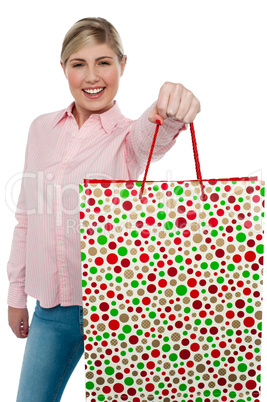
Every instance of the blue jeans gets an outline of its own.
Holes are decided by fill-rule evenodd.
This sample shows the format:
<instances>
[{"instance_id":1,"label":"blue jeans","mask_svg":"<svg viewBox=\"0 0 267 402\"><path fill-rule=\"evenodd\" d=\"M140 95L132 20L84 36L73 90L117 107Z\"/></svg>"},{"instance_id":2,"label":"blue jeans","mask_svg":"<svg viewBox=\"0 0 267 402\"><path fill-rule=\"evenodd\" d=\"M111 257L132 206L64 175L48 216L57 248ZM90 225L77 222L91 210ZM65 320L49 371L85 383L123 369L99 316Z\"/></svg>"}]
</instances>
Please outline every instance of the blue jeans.
<instances>
[{"instance_id":1,"label":"blue jeans","mask_svg":"<svg viewBox=\"0 0 267 402\"><path fill-rule=\"evenodd\" d=\"M84 349L83 334L83 310L82 306L72 306L62 307L60 304L52 308L42 308L37 300L25 348L16 402L56 402L60 401L65 387L73 371L83 354Z\"/></svg>"}]
</instances>

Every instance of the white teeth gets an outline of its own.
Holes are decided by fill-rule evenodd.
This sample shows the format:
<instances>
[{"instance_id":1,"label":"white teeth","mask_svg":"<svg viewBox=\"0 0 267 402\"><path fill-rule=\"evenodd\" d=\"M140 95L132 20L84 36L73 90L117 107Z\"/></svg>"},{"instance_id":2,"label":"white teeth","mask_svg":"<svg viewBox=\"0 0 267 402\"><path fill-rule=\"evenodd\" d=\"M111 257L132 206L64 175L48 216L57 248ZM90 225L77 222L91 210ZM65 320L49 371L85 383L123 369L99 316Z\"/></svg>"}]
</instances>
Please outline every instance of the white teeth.
<instances>
[{"instance_id":1,"label":"white teeth","mask_svg":"<svg viewBox=\"0 0 267 402\"><path fill-rule=\"evenodd\" d=\"M91 89L93 90L89 89L91 90L87 89L84 89L85 92L89 94L96 94L102 91L104 88L100 88L96 89Z\"/></svg>"}]
</instances>

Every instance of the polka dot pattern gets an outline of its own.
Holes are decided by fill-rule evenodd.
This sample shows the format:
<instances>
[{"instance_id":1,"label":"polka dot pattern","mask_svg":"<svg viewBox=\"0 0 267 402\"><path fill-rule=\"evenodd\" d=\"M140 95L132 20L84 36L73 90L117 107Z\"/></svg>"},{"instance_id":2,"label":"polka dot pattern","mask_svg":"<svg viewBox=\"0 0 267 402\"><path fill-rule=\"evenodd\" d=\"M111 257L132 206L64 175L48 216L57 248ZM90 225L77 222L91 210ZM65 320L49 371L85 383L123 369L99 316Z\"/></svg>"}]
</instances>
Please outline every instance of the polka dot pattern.
<instances>
[{"instance_id":1,"label":"polka dot pattern","mask_svg":"<svg viewBox=\"0 0 267 402\"><path fill-rule=\"evenodd\" d=\"M81 254L84 319L84 331L86 386L86 394L92 402L113 402L117 401L138 402L260 402L260 372L262 325L263 223L264 197L264 182L254 181L204 181L207 199L201 202L199 182L146 182L142 200L138 196L142 182L86 180L80 187Z\"/></svg>"}]
</instances>

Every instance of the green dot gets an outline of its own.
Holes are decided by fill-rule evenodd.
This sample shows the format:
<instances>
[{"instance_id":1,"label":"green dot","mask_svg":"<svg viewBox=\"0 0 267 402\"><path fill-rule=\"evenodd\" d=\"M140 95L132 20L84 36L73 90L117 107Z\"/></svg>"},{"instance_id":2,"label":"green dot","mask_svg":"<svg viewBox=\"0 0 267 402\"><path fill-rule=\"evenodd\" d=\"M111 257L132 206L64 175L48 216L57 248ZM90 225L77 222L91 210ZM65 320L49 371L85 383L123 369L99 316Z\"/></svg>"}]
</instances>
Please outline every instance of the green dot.
<instances>
[{"instance_id":1,"label":"green dot","mask_svg":"<svg viewBox=\"0 0 267 402\"><path fill-rule=\"evenodd\" d=\"M241 225L237 225L236 228L239 232L242 228L242 226Z\"/></svg>"},{"instance_id":2,"label":"green dot","mask_svg":"<svg viewBox=\"0 0 267 402\"><path fill-rule=\"evenodd\" d=\"M252 277L254 281L255 279L255 281L260 279L260 276L258 274L254 274Z\"/></svg>"},{"instance_id":3,"label":"green dot","mask_svg":"<svg viewBox=\"0 0 267 402\"><path fill-rule=\"evenodd\" d=\"M131 285L133 288L137 288L139 286L139 282L135 280L131 282Z\"/></svg>"},{"instance_id":4,"label":"green dot","mask_svg":"<svg viewBox=\"0 0 267 402\"><path fill-rule=\"evenodd\" d=\"M250 272L248 271L244 271L242 274L242 275L244 278L248 278L250 276Z\"/></svg>"},{"instance_id":5,"label":"green dot","mask_svg":"<svg viewBox=\"0 0 267 402\"><path fill-rule=\"evenodd\" d=\"M126 189L124 189L120 191L120 197L123 198L128 198L129 196L129 191Z\"/></svg>"},{"instance_id":6,"label":"green dot","mask_svg":"<svg viewBox=\"0 0 267 402\"><path fill-rule=\"evenodd\" d=\"M261 187L260 193L264 198L265 194L265 187L263 187L262 189Z\"/></svg>"},{"instance_id":7,"label":"green dot","mask_svg":"<svg viewBox=\"0 0 267 402\"><path fill-rule=\"evenodd\" d=\"M80 206L82 208L83 208L87 205L85 203L81 203Z\"/></svg>"},{"instance_id":8,"label":"green dot","mask_svg":"<svg viewBox=\"0 0 267 402\"><path fill-rule=\"evenodd\" d=\"M206 203L205 205L204 203L204 208L205 210L209 210L211 206L209 205L211 204Z\"/></svg>"},{"instance_id":9,"label":"green dot","mask_svg":"<svg viewBox=\"0 0 267 402\"><path fill-rule=\"evenodd\" d=\"M262 322L259 322L257 326L257 327L261 332L262 330Z\"/></svg>"},{"instance_id":10,"label":"green dot","mask_svg":"<svg viewBox=\"0 0 267 402\"><path fill-rule=\"evenodd\" d=\"M119 223L120 219L119 221L119 218L115 218L114 221L114 223Z\"/></svg>"},{"instance_id":11,"label":"green dot","mask_svg":"<svg viewBox=\"0 0 267 402\"><path fill-rule=\"evenodd\" d=\"M158 386L158 388L162 389L163 387L164 389L165 384L163 383L159 383Z\"/></svg>"},{"instance_id":12,"label":"green dot","mask_svg":"<svg viewBox=\"0 0 267 402\"><path fill-rule=\"evenodd\" d=\"M238 233L236 237L237 241L240 242L244 242L246 239L246 235L243 233Z\"/></svg>"},{"instance_id":13,"label":"green dot","mask_svg":"<svg viewBox=\"0 0 267 402\"><path fill-rule=\"evenodd\" d=\"M160 220L161 220L165 219L166 215L167 214L163 211L159 211L157 214L157 218Z\"/></svg>"},{"instance_id":14,"label":"green dot","mask_svg":"<svg viewBox=\"0 0 267 402\"><path fill-rule=\"evenodd\" d=\"M98 236L97 241L98 243L102 245L106 244L108 240L106 236L102 235L100 236Z\"/></svg>"},{"instance_id":15,"label":"green dot","mask_svg":"<svg viewBox=\"0 0 267 402\"><path fill-rule=\"evenodd\" d=\"M179 390L184 391L188 388L187 387L185 384L181 384L179 387Z\"/></svg>"},{"instance_id":16,"label":"green dot","mask_svg":"<svg viewBox=\"0 0 267 402\"><path fill-rule=\"evenodd\" d=\"M213 319L206 319L205 322L206 325L211 325L213 323L212 320Z\"/></svg>"},{"instance_id":17,"label":"green dot","mask_svg":"<svg viewBox=\"0 0 267 402\"><path fill-rule=\"evenodd\" d=\"M252 314L254 312L254 308L252 306L248 306L246 309L246 311L248 314Z\"/></svg>"},{"instance_id":18,"label":"green dot","mask_svg":"<svg viewBox=\"0 0 267 402\"><path fill-rule=\"evenodd\" d=\"M83 187L80 183L79 185L79 192L80 194L83 190Z\"/></svg>"},{"instance_id":19,"label":"green dot","mask_svg":"<svg viewBox=\"0 0 267 402\"><path fill-rule=\"evenodd\" d=\"M169 221L165 223L164 226L166 230L171 230L173 227L174 226L172 222L170 221Z\"/></svg>"},{"instance_id":20,"label":"green dot","mask_svg":"<svg viewBox=\"0 0 267 402\"><path fill-rule=\"evenodd\" d=\"M86 280L82 280L82 287L86 287L87 285L87 281Z\"/></svg>"},{"instance_id":21,"label":"green dot","mask_svg":"<svg viewBox=\"0 0 267 402\"><path fill-rule=\"evenodd\" d=\"M132 329L133 328L129 325L124 325L122 328L123 332L126 333L130 333Z\"/></svg>"},{"instance_id":22,"label":"green dot","mask_svg":"<svg viewBox=\"0 0 267 402\"><path fill-rule=\"evenodd\" d=\"M265 245L261 244L257 246L256 249L257 253L259 254L263 254L264 252L264 246Z\"/></svg>"},{"instance_id":23,"label":"green dot","mask_svg":"<svg viewBox=\"0 0 267 402\"><path fill-rule=\"evenodd\" d=\"M181 255L177 255L175 256L175 260L177 263L181 263L183 260L183 256Z\"/></svg>"},{"instance_id":24,"label":"green dot","mask_svg":"<svg viewBox=\"0 0 267 402\"><path fill-rule=\"evenodd\" d=\"M221 284L224 283L225 280L224 277L218 277L217 279L217 283Z\"/></svg>"},{"instance_id":25,"label":"green dot","mask_svg":"<svg viewBox=\"0 0 267 402\"><path fill-rule=\"evenodd\" d=\"M109 366L104 369L106 370L104 370L107 375L113 375L115 371L115 369L111 366Z\"/></svg>"},{"instance_id":26,"label":"green dot","mask_svg":"<svg viewBox=\"0 0 267 402\"><path fill-rule=\"evenodd\" d=\"M162 347L162 351L167 352L169 352L171 350L171 346L168 344L164 344Z\"/></svg>"},{"instance_id":27,"label":"green dot","mask_svg":"<svg viewBox=\"0 0 267 402\"><path fill-rule=\"evenodd\" d=\"M145 363L140 362L138 363L137 364L137 368L139 369L143 369L145 365L143 364Z\"/></svg>"},{"instance_id":28,"label":"green dot","mask_svg":"<svg viewBox=\"0 0 267 402\"><path fill-rule=\"evenodd\" d=\"M237 199L239 200L238 201L241 203L245 200L241 197Z\"/></svg>"},{"instance_id":29,"label":"green dot","mask_svg":"<svg viewBox=\"0 0 267 402\"><path fill-rule=\"evenodd\" d=\"M83 252L81 252L81 261L84 261L86 258L86 254Z\"/></svg>"},{"instance_id":30,"label":"green dot","mask_svg":"<svg viewBox=\"0 0 267 402\"><path fill-rule=\"evenodd\" d=\"M132 302L134 305L138 305L140 303L140 299L138 298L134 298L132 301Z\"/></svg>"},{"instance_id":31,"label":"green dot","mask_svg":"<svg viewBox=\"0 0 267 402\"><path fill-rule=\"evenodd\" d=\"M238 371L243 372L245 372L247 369L247 365L244 363L240 363L242 364L239 364L237 368L238 368Z\"/></svg>"},{"instance_id":32,"label":"green dot","mask_svg":"<svg viewBox=\"0 0 267 402\"><path fill-rule=\"evenodd\" d=\"M181 195L183 192L183 187L179 186L176 186L173 190L174 194L179 195Z\"/></svg>"},{"instance_id":33,"label":"green dot","mask_svg":"<svg viewBox=\"0 0 267 402\"><path fill-rule=\"evenodd\" d=\"M176 361L178 359L178 355L175 353L171 353L169 356L170 361Z\"/></svg>"},{"instance_id":34,"label":"green dot","mask_svg":"<svg viewBox=\"0 0 267 402\"><path fill-rule=\"evenodd\" d=\"M208 266L209 265L205 262L201 263L200 265L202 269L206 269Z\"/></svg>"},{"instance_id":35,"label":"green dot","mask_svg":"<svg viewBox=\"0 0 267 402\"><path fill-rule=\"evenodd\" d=\"M127 255L128 251L126 247L119 247L118 249L118 253L120 256L124 256Z\"/></svg>"},{"instance_id":36,"label":"green dot","mask_svg":"<svg viewBox=\"0 0 267 402\"><path fill-rule=\"evenodd\" d=\"M124 380L125 385L131 386L131 384L132 386L134 382L133 378L129 377L126 377Z\"/></svg>"},{"instance_id":37,"label":"green dot","mask_svg":"<svg viewBox=\"0 0 267 402\"><path fill-rule=\"evenodd\" d=\"M235 398L237 396L236 392L232 391L229 393L229 397L231 398Z\"/></svg>"},{"instance_id":38,"label":"green dot","mask_svg":"<svg viewBox=\"0 0 267 402\"><path fill-rule=\"evenodd\" d=\"M156 260L160 258L160 254L159 253L155 253L154 255L153 253L153 258Z\"/></svg>"},{"instance_id":39,"label":"green dot","mask_svg":"<svg viewBox=\"0 0 267 402\"><path fill-rule=\"evenodd\" d=\"M154 191L158 191L159 190L159 186L158 185L154 185L153 188Z\"/></svg>"},{"instance_id":40,"label":"green dot","mask_svg":"<svg viewBox=\"0 0 267 402\"><path fill-rule=\"evenodd\" d=\"M187 287L184 285L179 285L178 287L177 285L176 292L177 294L181 296L184 296L187 292Z\"/></svg>"},{"instance_id":41,"label":"green dot","mask_svg":"<svg viewBox=\"0 0 267 402\"><path fill-rule=\"evenodd\" d=\"M210 265L213 270L215 270L219 268L219 263L216 261L215 261L210 264Z\"/></svg>"},{"instance_id":42,"label":"green dot","mask_svg":"<svg viewBox=\"0 0 267 402\"><path fill-rule=\"evenodd\" d=\"M214 237L218 236L218 231L216 230L212 230L211 232L211 236Z\"/></svg>"},{"instance_id":43,"label":"green dot","mask_svg":"<svg viewBox=\"0 0 267 402\"><path fill-rule=\"evenodd\" d=\"M227 267L228 270L230 271L234 271L235 269L235 265L233 264L229 264Z\"/></svg>"},{"instance_id":44,"label":"green dot","mask_svg":"<svg viewBox=\"0 0 267 402\"><path fill-rule=\"evenodd\" d=\"M233 330L229 329L226 331L227 336L232 336L234 332Z\"/></svg>"},{"instance_id":45,"label":"green dot","mask_svg":"<svg viewBox=\"0 0 267 402\"><path fill-rule=\"evenodd\" d=\"M87 382L86 383L86 389L91 390L94 388L94 383L90 381L89 381Z\"/></svg>"}]
</instances>

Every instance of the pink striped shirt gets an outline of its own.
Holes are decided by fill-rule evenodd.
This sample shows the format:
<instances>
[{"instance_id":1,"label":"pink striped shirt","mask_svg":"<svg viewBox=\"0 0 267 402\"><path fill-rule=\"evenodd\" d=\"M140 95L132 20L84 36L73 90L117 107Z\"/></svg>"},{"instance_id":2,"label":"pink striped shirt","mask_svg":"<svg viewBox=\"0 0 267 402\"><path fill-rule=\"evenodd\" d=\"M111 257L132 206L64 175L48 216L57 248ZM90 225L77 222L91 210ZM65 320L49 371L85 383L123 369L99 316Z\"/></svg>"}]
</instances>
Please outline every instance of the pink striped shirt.
<instances>
[{"instance_id":1,"label":"pink striped shirt","mask_svg":"<svg viewBox=\"0 0 267 402\"><path fill-rule=\"evenodd\" d=\"M24 172L15 216L19 224L15 226L7 270L9 280L8 305L24 309L27 305L27 294L39 300L42 307L50 308L59 304L63 306L82 305L81 264L79 206L79 183L86 179L137 180L145 169L156 124L148 122L148 116L156 102L142 114L140 118L134 121L123 116L115 100L113 107L102 114L92 114L80 129L72 113L73 103L65 109L37 117L30 126L26 150ZM182 123L168 117L159 131L151 162L159 160L175 144L177 135L187 127Z\"/></svg>"}]
</instances>

